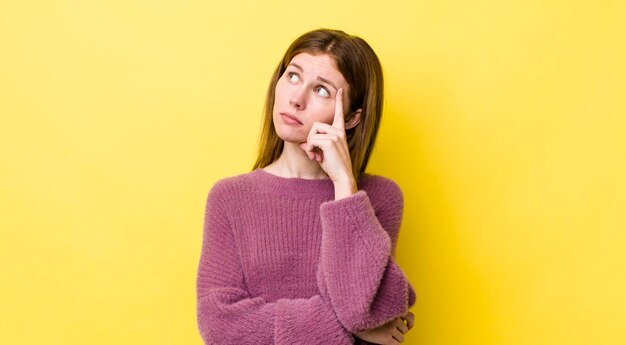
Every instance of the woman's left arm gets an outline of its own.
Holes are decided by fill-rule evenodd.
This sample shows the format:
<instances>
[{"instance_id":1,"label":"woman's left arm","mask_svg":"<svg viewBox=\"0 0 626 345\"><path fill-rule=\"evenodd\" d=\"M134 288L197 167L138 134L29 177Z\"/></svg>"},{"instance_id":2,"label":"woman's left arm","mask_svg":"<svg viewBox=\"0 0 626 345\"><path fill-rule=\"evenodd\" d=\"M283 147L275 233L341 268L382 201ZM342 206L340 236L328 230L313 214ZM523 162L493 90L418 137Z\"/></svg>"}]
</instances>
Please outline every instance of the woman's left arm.
<instances>
[{"instance_id":1,"label":"woman's left arm","mask_svg":"<svg viewBox=\"0 0 626 345\"><path fill-rule=\"evenodd\" d=\"M415 304L416 294L406 276L394 259L396 246L404 205L402 191L396 183L389 179L385 179L386 183L377 195L382 195L380 210L375 210L366 191L362 190L343 198L322 203L320 209L322 232L321 254L317 280L322 295L327 295L339 320L347 330L353 333L377 327L407 313L408 309Z\"/></svg>"}]
</instances>

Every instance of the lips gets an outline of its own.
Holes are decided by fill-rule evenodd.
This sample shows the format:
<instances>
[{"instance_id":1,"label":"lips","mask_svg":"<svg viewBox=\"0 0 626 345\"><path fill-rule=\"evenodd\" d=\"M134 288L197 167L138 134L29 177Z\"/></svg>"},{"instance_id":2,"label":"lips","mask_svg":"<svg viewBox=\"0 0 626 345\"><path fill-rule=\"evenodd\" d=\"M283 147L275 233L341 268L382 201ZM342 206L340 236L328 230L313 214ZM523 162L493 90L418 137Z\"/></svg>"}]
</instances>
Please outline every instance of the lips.
<instances>
[{"instance_id":1,"label":"lips","mask_svg":"<svg viewBox=\"0 0 626 345\"><path fill-rule=\"evenodd\" d=\"M303 123L297 118L293 115L285 112L281 112L280 114L288 117L296 121L301 124Z\"/></svg>"}]
</instances>

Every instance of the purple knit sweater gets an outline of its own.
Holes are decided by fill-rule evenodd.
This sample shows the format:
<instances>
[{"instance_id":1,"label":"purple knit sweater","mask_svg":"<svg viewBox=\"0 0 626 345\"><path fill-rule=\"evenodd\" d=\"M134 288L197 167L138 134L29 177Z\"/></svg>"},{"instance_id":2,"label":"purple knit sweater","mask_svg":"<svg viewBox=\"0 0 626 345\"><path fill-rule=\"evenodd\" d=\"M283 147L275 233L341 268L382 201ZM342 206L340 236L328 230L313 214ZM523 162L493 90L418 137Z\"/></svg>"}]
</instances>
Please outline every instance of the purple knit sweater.
<instances>
[{"instance_id":1,"label":"purple knit sweater","mask_svg":"<svg viewBox=\"0 0 626 345\"><path fill-rule=\"evenodd\" d=\"M356 344L366 344L351 333L376 327L404 314L415 304L416 294L403 271L395 261L395 249L403 212L403 194L398 185L391 179L377 175L364 174L357 183L358 192L348 197L334 201L334 185L330 179L284 178L258 168L248 173L229 177L217 181L208 193L205 212L203 239L197 275L197 320L200 333L205 344Z\"/></svg>"}]
</instances>

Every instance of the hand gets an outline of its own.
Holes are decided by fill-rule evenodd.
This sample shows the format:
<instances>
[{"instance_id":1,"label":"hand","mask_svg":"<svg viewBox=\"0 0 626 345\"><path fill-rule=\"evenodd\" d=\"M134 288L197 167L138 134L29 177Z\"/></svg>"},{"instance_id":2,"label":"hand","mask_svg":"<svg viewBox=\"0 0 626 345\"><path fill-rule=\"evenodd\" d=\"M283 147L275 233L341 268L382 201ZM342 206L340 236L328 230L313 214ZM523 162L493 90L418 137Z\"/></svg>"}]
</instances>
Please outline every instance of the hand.
<instances>
[{"instance_id":1,"label":"hand","mask_svg":"<svg viewBox=\"0 0 626 345\"><path fill-rule=\"evenodd\" d=\"M351 158L346 138L343 107L343 89L339 89L336 95L335 116L332 125L321 122L314 122L308 135L307 142L299 144L302 149L306 151L310 160L314 159L319 163L321 167L334 183L346 178L349 182L353 178Z\"/></svg>"},{"instance_id":2,"label":"hand","mask_svg":"<svg viewBox=\"0 0 626 345\"><path fill-rule=\"evenodd\" d=\"M401 344L404 340L404 336L414 325L414 317L413 313L409 311L408 313L389 322L377 328L355 333L354 335L361 339L374 344L392 345ZM407 322L406 326L404 323L405 319Z\"/></svg>"}]
</instances>

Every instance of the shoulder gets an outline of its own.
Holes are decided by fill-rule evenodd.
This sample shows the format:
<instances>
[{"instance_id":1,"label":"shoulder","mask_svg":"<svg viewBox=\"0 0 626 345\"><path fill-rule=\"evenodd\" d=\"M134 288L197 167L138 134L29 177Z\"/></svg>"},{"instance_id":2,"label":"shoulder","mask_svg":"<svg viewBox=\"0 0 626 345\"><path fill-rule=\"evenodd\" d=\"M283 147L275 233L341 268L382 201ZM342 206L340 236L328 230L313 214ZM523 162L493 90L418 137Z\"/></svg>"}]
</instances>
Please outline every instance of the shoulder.
<instances>
[{"instance_id":1,"label":"shoulder","mask_svg":"<svg viewBox=\"0 0 626 345\"><path fill-rule=\"evenodd\" d=\"M404 210L404 199L402 190L397 182L390 178L378 175L365 174L362 178L362 188L366 193L377 217L381 224L390 234L394 238L399 230Z\"/></svg>"},{"instance_id":2,"label":"shoulder","mask_svg":"<svg viewBox=\"0 0 626 345\"><path fill-rule=\"evenodd\" d=\"M358 185L358 189L364 190L368 195L372 202L383 203L403 203L403 193L399 184L391 178L380 175L364 173L361 178Z\"/></svg>"},{"instance_id":3,"label":"shoulder","mask_svg":"<svg viewBox=\"0 0 626 345\"><path fill-rule=\"evenodd\" d=\"M250 195L250 185L251 187L249 172L225 177L216 180L209 189L208 196L208 200L220 200L222 204L229 204L238 200L246 195Z\"/></svg>"}]
</instances>

